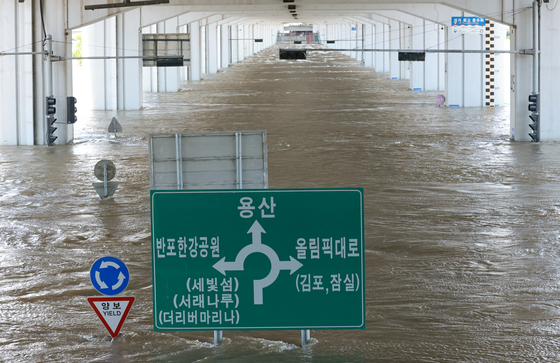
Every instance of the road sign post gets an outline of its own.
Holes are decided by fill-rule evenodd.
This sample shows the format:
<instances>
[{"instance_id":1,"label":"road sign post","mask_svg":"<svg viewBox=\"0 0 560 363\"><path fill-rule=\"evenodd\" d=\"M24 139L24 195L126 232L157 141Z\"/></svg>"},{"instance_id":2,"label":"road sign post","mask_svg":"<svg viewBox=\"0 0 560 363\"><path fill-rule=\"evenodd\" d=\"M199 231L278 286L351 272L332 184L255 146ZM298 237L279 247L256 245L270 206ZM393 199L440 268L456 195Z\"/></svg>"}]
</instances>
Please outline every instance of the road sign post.
<instances>
[{"instance_id":1,"label":"road sign post","mask_svg":"<svg viewBox=\"0 0 560 363\"><path fill-rule=\"evenodd\" d=\"M116 295L124 291L128 285L130 277L128 267L120 260L111 256L106 256L96 260L93 264L90 270L90 277L92 284L96 290L105 295ZM109 332L113 339L118 335L134 302L135 297L108 297L90 297L87 299L92 308Z\"/></svg>"},{"instance_id":2,"label":"road sign post","mask_svg":"<svg viewBox=\"0 0 560 363\"><path fill-rule=\"evenodd\" d=\"M101 160L95 165L94 170L94 174L101 182L91 183L97 192L101 199L103 199L113 195L120 182L110 182L114 177L116 173L116 167L111 161L107 160Z\"/></svg>"},{"instance_id":3,"label":"road sign post","mask_svg":"<svg viewBox=\"0 0 560 363\"><path fill-rule=\"evenodd\" d=\"M154 313L154 330L330 329L365 329L364 247L363 226L363 189L300 189L296 190L203 190L151 191L152 217L152 246Z\"/></svg>"}]
</instances>

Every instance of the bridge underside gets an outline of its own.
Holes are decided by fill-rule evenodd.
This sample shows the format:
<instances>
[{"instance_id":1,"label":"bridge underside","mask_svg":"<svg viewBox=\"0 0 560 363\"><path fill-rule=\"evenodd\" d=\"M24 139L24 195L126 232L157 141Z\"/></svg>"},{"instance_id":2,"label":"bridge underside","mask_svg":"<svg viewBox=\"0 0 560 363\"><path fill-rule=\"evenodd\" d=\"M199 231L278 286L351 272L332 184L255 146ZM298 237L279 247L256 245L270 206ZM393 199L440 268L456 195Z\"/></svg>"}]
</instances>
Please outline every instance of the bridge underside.
<instances>
[{"instance_id":1,"label":"bridge underside","mask_svg":"<svg viewBox=\"0 0 560 363\"><path fill-rule=\"evenodd\" d=\"M388 73L392 79L409 79L411 91L440 90L446 97L445 105L452 107L482 107L503 105L505 99L510 98L511 137L518 141L530 141L529 117L527 97L535 91L535 78L540 96L540 141L560 141L560 103L554 101L555 86L560 79L555 42L560 32L556 25L560 19L560 13L543 3L538 6L540 57L538 67L532 67L537 58L529 54L534 47L533 33L534 13L533 0L501 1L472 0L425 1L417 0L360 0L351 2L310 0L289 2L280 0L170 0L168 4L85 10L86 6L105 4L122 4L121 1L101 0L66 1L52 0L45 2L30 1L8 0L0 3L0 95L0 145L45 145L48 131L45 113L47 96L54 96L57 100L56 144L69 143L73 138L73 125L64 123L67 118L66 98L74 95L71 57L73 32L80 31L82 35L82 56L100 58L82 60L87 82L82 85L90 95L91 103L77 106L109 110L141 110L143 92L177 92L181 80L199 80L204 73L213 73L277 43L286 23L312 24L313 40L333 49L345 49L344 53L362 62L373 71ZM190 64L180 67L142 67L142 34L166 34L187 33L190 39ZM480 17L487 20L485 34L455 34L452 17ZM398 62L398 50L429 50L424 62ZM52 74L43 53L47 34L52 35ZM523 50L519 53L486 55L485 49ZM496 83L510 86L497 88Z\"/></svg>"}]
</instances>

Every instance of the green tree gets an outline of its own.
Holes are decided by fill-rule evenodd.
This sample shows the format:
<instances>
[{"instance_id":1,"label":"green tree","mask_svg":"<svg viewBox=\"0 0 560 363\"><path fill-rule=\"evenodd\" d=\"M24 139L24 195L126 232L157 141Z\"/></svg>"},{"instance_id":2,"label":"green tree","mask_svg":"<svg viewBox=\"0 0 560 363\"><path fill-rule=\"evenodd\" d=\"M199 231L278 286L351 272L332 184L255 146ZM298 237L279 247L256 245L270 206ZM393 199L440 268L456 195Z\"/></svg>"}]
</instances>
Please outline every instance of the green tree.
<instances>
[{"instance_id":1,"label":"green tree","mask_svg":"<svg viewBox=\"0 0 560 363\"><path fill-rule=\"evenodd\" d=\"M73 38L72 47L72 56L75 57L82 57L82 36L83 35L79 34ZM82 61L80 58L78 61L79 66L82 66Z\"/></svg>"}]
</instances>

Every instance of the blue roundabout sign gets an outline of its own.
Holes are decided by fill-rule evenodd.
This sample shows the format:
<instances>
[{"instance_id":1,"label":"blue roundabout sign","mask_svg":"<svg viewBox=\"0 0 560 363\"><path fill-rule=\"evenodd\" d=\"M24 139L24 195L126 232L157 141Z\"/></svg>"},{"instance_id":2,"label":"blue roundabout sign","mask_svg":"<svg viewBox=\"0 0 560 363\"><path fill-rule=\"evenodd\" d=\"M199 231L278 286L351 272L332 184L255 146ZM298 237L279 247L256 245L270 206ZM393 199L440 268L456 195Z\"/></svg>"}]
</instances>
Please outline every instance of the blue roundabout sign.
<instances>
[{"instance_id":1,"label":"blue roundabout sign","mask_svg":"<svg viewBox=\"0 0 560 363\"><path fill-rule=\"evenodd\" d=\"M114 257L106 256L95 261L92 266L90 272L90 278L92 283L96 290L105 295L116 295L125 290L128 284L130 276L127 266L120 260Z\"/></svg>"}]
</instances>

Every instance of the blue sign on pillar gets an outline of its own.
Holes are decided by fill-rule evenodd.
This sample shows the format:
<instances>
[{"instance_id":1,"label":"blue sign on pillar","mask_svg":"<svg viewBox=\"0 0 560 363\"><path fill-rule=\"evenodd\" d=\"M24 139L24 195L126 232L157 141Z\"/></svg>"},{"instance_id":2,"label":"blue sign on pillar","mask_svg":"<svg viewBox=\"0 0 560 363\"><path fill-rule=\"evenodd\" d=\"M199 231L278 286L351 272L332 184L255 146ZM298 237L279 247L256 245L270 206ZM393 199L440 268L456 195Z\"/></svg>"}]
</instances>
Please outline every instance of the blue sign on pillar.
<instances>
[{"instance_id":1,"label":"blue sign on pillar","mask_svg":"<svg viewBox=\"0 0 560 363\"><path fill-rule=\"evenodd\" d=\"M92 283L96 290L105 295L116 295L125 290L128 284L130 276L127 266L120 260L114 257L106 256L95 261L90 270L90 278Z\"/></svg>"}]
</instances>

